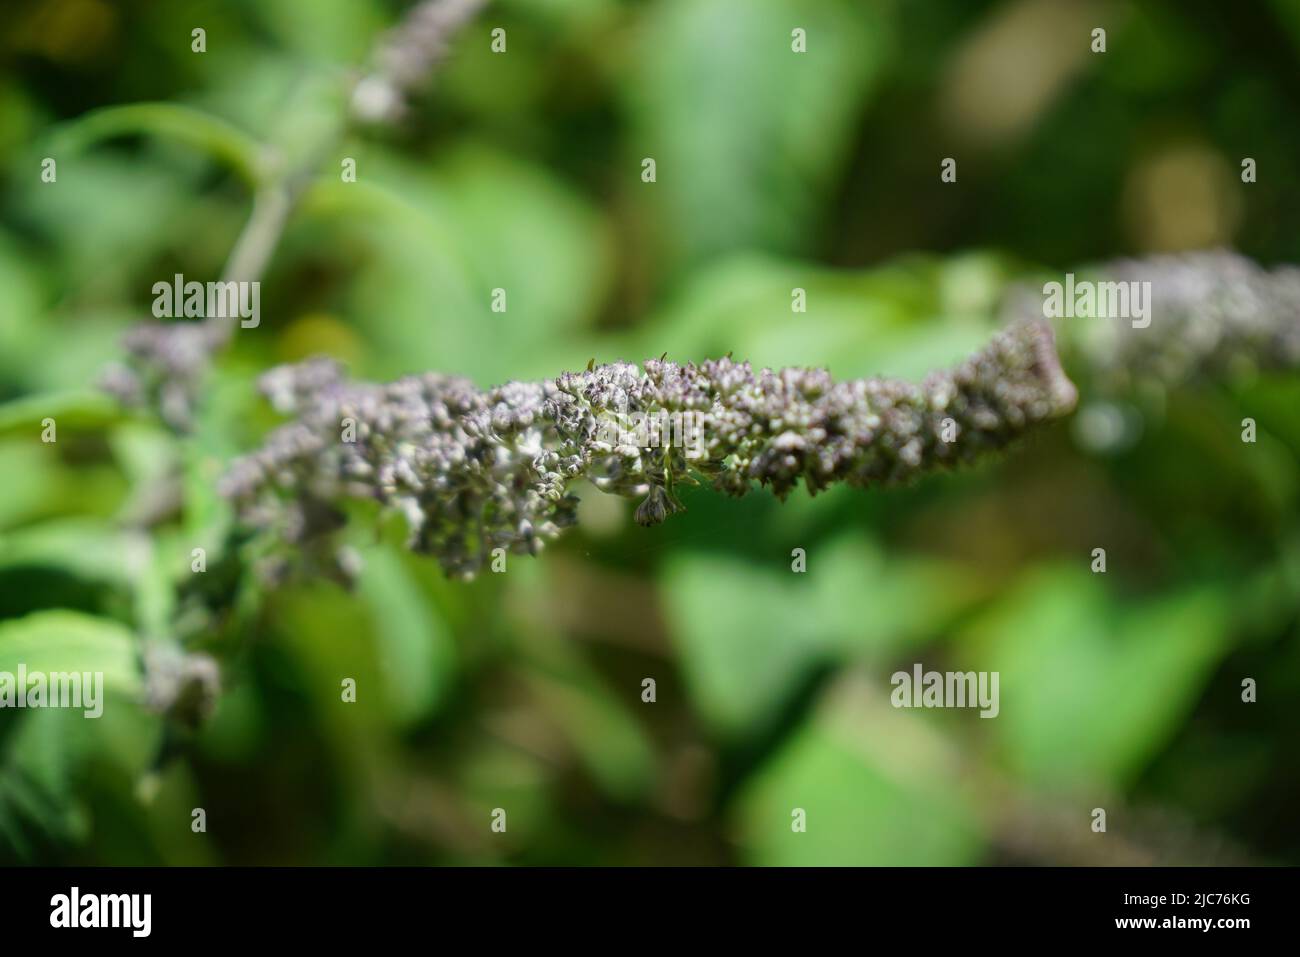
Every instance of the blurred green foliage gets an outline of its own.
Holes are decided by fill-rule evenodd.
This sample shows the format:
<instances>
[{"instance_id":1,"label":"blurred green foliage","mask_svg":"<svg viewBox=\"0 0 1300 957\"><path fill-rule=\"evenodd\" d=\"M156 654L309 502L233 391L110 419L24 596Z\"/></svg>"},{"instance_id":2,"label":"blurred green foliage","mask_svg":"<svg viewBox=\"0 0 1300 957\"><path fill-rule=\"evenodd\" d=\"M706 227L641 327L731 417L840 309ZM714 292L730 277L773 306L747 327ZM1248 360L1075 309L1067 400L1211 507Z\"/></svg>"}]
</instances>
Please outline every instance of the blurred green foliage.
<instances>
[{"instance_id":1,"label":"blurred green foliage","mask_svg":"<svg viewBox=\"0 0 1300 957\"><path fill-rule=\"evenodd\" d=\"M1226 244L1267 262L1300 260L1299 5L1290 0L1238 6L1203 0L1066 4L1057 0L500 0L466 30L401 127L351 134L305 190L263 281L262 327L242 331L212 379L195 433L179 438L89 389L160 278L217 276L242 226L267 156L302 157L339 112L343 83L403 7L378 0L14 0L0 40L0 666L105 671L110 698L100 721L72 712L0 712L0 860L98 863L618 863L899 864L1298 861L1300 669L1300 382L1282 377L1124 400L1135 434L1108 452L1083 449L1068 421L1000 461L896 491L734 500L688 493L689 513L655 529L634 528L622 503L586 490L581 527L541 557L463 585L402 550L400 522L357 523L353 535L365 569L352 592L322 579L264 592L243 577L215 477L274 422L251 383L269 365L327 351L369 378L437 368L488 383L548 376L598 360L734 355L763 365L827 365L836 376L917 375L963 356L989 336L1006 285L1036 269L1187 246ZM221 660L225 687L212 719L191 731L139 706L144 643L184 644ZM888 674L913 664L1001 672L1001 716L891 709ZM1089 842L1090 811L1109 809L1108 840ZM1257 446L1237 441L1244 415L1260 421ZM939 183L942 157L959 157L958 183ZM1240 157L1258 160L1259 183L1239 183ZM1259 703L1240 704L1241 678L1259 681ZM1087 51L1094 25L1108 28L1107 53ZM208 548L208 572L190 573L193 547ZM1088 571L1097 546L1108 548L1107 575ZM791 314L791 288L807 289L808 312ZM508 54L488 49L495 26L508 30ZM45 156L58 158L57 184L39 180ZM190 52L192 27L207 29L208 52ZM58 443L39 442L44 417L57 419ZM509 813L505 835L488 829L493 807ZM792 28L807 30L808 53L790 52ZM359 182L340 182L342 158L356 159ZM807 551L807 573L790 573L793 548ZM208 832L191 832L193 807L207 810ZM496 287L508 289L508 312L489 308ZM657 159L657 182L639 178L645 156ZM346 677L359 686L355 705L339 700ZM792 809L807 811L807 833L791 831Z\"/></svg>"}]
</instances>

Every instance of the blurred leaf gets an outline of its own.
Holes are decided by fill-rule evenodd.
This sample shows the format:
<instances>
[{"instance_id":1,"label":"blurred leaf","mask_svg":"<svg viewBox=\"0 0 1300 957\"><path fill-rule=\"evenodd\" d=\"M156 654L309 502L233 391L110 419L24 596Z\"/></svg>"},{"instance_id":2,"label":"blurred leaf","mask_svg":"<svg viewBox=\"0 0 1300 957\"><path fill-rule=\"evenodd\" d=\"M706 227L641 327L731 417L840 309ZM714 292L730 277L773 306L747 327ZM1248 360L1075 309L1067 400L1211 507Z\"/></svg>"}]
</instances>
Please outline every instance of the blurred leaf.
<instances>
[{"instance_id":1,"label":"blurred leaf","mask_svg":"<svg viewBox=\"0 0 1300 957\"><path fill-rule=\"evenodd\" d=\"M357 584L359 597L370 607L374 623L376 654L385 683L385 703L392 720L400 726L410 724L428 715L437 705L450 686L455 669L455 646L443 623L396 553L385 547L367 550L363 555L363 567Z\"/></svg>"},{"instance_id":2,"label":"blurred leaf","mask_svg":"<svg viewBox=\"0 0 1300 957\"><path fill-rule=\"evenodd\" d=\"M102 392L86 390L32 395L0 404L0 438L11 436L28 436L35 442L40 442L43 418L53 418L59 431L67 429L88 431L103 429L127 417L125 410L112 398Z\"/></svg>"},{"instance_id":3,"label":"blurred leaf","mask_svg":"<svg viewBox=\"0 0 1300 957\"><path fill-rule=\"evenodd\" d=\"M430 369L469 376L484 387L513 378L552 376L577 351L568 334L590 318L603 296L608 279L603 223L582 200L541 170L475 146L453 154L446 167L413 166L377 151L357 160L367 171L364 181L344 184L323 177L309 194L305 213L340 230L339 242L356 250L342 312L351 316L372 347L372 375L392 376ZM492 312L493 289L505 289L506 312Z\"/></svg>"},{"instance_id":4,"label":"blurred leaf","mask_svg":"<svg viewBox=\"0 0 1300 957\"><path fill-rule=\"evenodd\" d=\"M26 863L33 863L46 856L48 844L69 844L85 838L90 827L84 809L74 792L73 769L77 761L76 746L79 736L77 731L87 723L79 712L45 709L24 713L11 737L5 741L0 763L0 861L11 855Z\"/></svg>"},{"instance_id":5,"label":"blurred leaf","mask_svg":"<svg viewBox=\"0 0 1300 957\"><path fill-rule=\"evenodd\" d=\"M492 315L520 355L589 322L601 304L610 280L609 234L604 222L588 202L543 168L476 144L456 148L438 166L461 247L479 279L479 293L487 302L496 287L507 292L507 313Z\"/></svg>"},{"instance_id":6,"label":"blurred leaf","mask_svg":"<svg viewBox=\"0 0 1300 957\"><path fill-rule=\"evenodd\" d=\"M204 400L192 433L181 445L184 497L183 529L191 547L204 547L210 563L220 562L234 518L231 502L217 492L219 481L229 462L244 451L250 441L250 422L261 404L261 396L242 372L220 369L206 383Z\"/></svg>"},{"instance_id":7,"label":"blurred leaf","mask_svg":"<svg viewBox=\"0 0 1300 957\"><path fill-rule=\"evenodd\" d=\"M879 76L888 44L889 16L882 6L823 0L669 0L646 10L626 88L634 128L627 141L635 151L626 173L646 216L661 223L661 237L673 262L692 261L727 250L755 248L786 252L807 250L818 223L818 214L843 166L865 95ZM639 180L643 155L657 160L657 183L644 185ZM797 26L807 31L807 53L793 53L791 30Z\"/></svg>"},{"instance_id":8,"label":"blurred leaf","mask_svg":"<svg viewBox=\"0 0 1300 957\"><path fill-rule=\"evenodd\" d=\"M52 610L33 613L22 618L0 623L0 671L14 672L21 661L30 672L81 671L103 672L105 689L125 693L137 693L140 689L140 676L136 658L134 637L128 629L116 622L68 611Z\"/></svg>"},{"instance_id":9,"label":"blurred leaf","mask_svg":"<svg viewBox=\"0 0 1300 957\"><path fill-rule=\"evenodd\" d=\"M901 648L929 636L973 599L973 584L953 568L939 562L886 553L865 537L845 536L818 547L806 547L807 572L793 573L789 552L773 554L767 566L727 556L687 553L671 557L665 567L661 592L695 706L711 725L733 734L752 733L768 724L817 664L851 657L871 661L885 661Z\"/></svg>"},{"instance_id":10,"label":"blurred leaf","mask_svg":"<svg viewBox=\"0 0 1300 957\"><path fill-rule=\"evenodd\" d=\"M44 316L43 323L56 323L62 332L58 349L50 349L47 342L33 358L35 365L25 374L25 381L33 392L82 391L99 380L108 362L118 360L123 354L122 341L125 330L142 318L143 312L128 306L124 308L78 308L66 315Z\"/></svg>"},{"instance_id":11,"label":"blurred leaf","mask_svg":"<svg viewBox=\"0 0 1300 957\"><path fill-rule=\"evenodd\" d=\"M880 702L861 704L866 689L851 683L828 696L816 717L792 734L780 751L751 777L733 806L747 863L769 866L964 866L978 862L982 842L972 802L959 792L952 763L928 758L925 751L935 747L925 734ZM795 809L805 812L806 831L793 829Z\"/></svg>"},{"instance_id":12,"label":"blurred leaf","mask_svg":"<svg viewBox=\"0 0 1300 957\"><path fill-rule=\"evenodd\" d=\"M475 283L426 170L385 164L381 159L363 160L380 168L354 183L341 184L336 177L319 180L304 199L300 221L312 225L312 244L320 243L321 222L330 230L336 244L352 250L348 287L335 311L350 317L370 347L371 360L364 372L375 377L390 377L433 369L483 378L494 357L482 344L481 337L489 327L488 300L475 294Z\"/></svg>"},{"instance_id":13,"label":"blurred leaf","mask_svg":"<svg viewBox=\"0 0 1300 957\"><path fill-rule=\"evenodd\" d=\"M5 493L0 499L0 529L28 520L39 513L55 510L61 489L55 477L61 473L41 444L18 440L0 441L0 473L7 475Z\"/></svg>"},{"instance_id":14,"label":"blurred leaf","mask_svg":"<svg viewBox=\"0 0 1300 957\"><path fill-rule=\"evenodd\" d=\"M119 624L90 616L64 611L45 611L0 624L0 671L16 672L20 663L30 672L103 672L103 715L89 720L81 709L41 709L5 719L19 724L4 740L0 766L0 851L6 846L21 859L30 859L49 842L57 845L83 841L92 826L83 798L82 766L91 759L102 765L139 770L156 745L157 719L141 715L134 700L142 691L133 635Z\"/></svg>"},{"instance_id":15,"label":"blurred leaf","mask_svg":"<svg viewBox=\"0 0 1300 957\"><path fill-rule=\"evenodd\" d=\"M615 799L630 802L644 795L652 785L655 767L653 750L644 732L628 711L629 702L640 702L640 685L630 686L623 697L613 694L588 667L575 656L556 653L525 675L533 689L561 725L587 768L604 791Z\"/></svg>"},{"instance_id":16,"label":"blurred leaf","mask_svg":"<svg viewBox=\"0 0 1300 957\"><path fill-rule=\"evenodd\" d=\"M164 160L157 151L130 156L94 151L65 155L59 163L57 182L21 192L15 202L26 218L38 224L62 279L60 292L70 311L89 303L139 303L140 317L145 317L159 257L181 251L206 250L227 231L226 208L194 195L202 171ZM194 222L204 222L204 230L194 231Z\"/></svg>"},{"instance_id":17,"label":"blurred leaf","mask_svg":"<svg viewBox=\"0 0 1300 957\"><path fill-rule=\"evenodd\" d=\"M699 273L641 332L639 352L654 356L665 350L679 361L716 357L728 352L759 367L805 366L826 367L839 379L879 375L918 379L935 368L953 364L984 344L991 333L994 292L1002 284L1003 269L995 259L975 254L943 262L910 257L872 270L848 272L761 255L739 255L722 260ZM805 290L807 312L792 312L792 289Z\"/></svg>"},{"instance_id":18,"label":"blurred leaf","mask_svg":"<svg viewBox=\"0 0 1300 957\"><path fill-rule=\"evenodd\" d=\"M643 707L639 681L613 690L592 665L587 656L553 625L537 620L535 610L545 606L545 592L555 586L549 571L537 563L511 567L509 608L526 616L514 623L517 646L510 651L519 661L519 673L539 700L546 716L558 725L597 784L611 797L627 803L643 797L654 781L655 752L640 722L633 716L632 709Z\"/></svg>"},{"instance_id":19,"label":"blurred leaf","mask_svg":"<svg viewBox=\"0 0 1300 957\"><path fill-rule=\"evenodd\" d=\"M1295 50L1300 53L1300 6L1290 0L1269 0L1269 4L1273 10L1276 17L1282 24Z\"/></svg>"},{"instance_id":20,"label":"blurred leaf","mask_svg":"<svg viewBox=\"0 0 1300 957\"><path fill-rule=\"evenodd\" d=\"M35 360L48 352L48 340L41 327L42 312L41 291L35 268L21 255L16 241L0 230L0 288L6 291L0 302L0 385L17 382L28 386L35 371Z\"/></svg>"},{"instance_id":21,"label":"blurred leaf","mask_svg":"<svg viewBox=\"0 0 1300 957\"><path fill-rule=\"evenodd\" d=\"M41 443L38 438L0 440L0 467L6 474L5 495L0 496L0 529L59 515L90 515L106 521L120 505L123 495L123 480L119 470L107 463L67 462L58 451L59 445Z\"/></svg>"},{"instance_id":22,"label":"blurred leaf","mask_svg":"<svg viewBox=\"0 0 1300 957\"><path fill-rule=\"evenodd\" d=\"M304 682L304 690L321 710L321 721L335 730L340 750L362 747L384 726L403 728L428 717L451 686L456 674L456 649L442 616L392 545L373 543L356 548L362 567L353 592L318 580L275 590L268 599L269 613L284 646L291 649L298 667L292 680ZM356 680L356 702L341 703L340 682L347 677Z\"/></svg>"},{"instance_id":23,"label":"blurred leaf","mask_svg":"<svg viewBox=\"0 0 1300 957\"><path fill-rule=\"evenodd\" d=\"M331 65L341 63L362 63L385 22L382 6L371 0L282 0L271 4L256 4L252 9L275 37L277 48L301 52Z\"/></svg>"},{"instance_id":24,"label":"blurred leaf","mask_svg":"<svg viewBox=\"0 0 1300 957\"><path fill-rule=\"evenodd\" d=\"M114 459L133 490L138 491L162 481L178 467L178 457L174 435L158 422L143 419L124 422L108 430L107 439L112 450Z\"/></svg>"},{"instance_id":25,"label":"blurred leaf","mask_svg":"<svg viewBox=\"0 0 1300 957\"><path fill-rule=\"evenodd\" d=\"M1032 574L987 614L966 629L954 648L969 667L1000 672L1000 715L992 723L1007 760L1020 778L1039 787L1120 788L1130 783L1185 718L1215 666L1228 649L1230 605L1224 591L1209 587L1186 588L1167 596L1124 605L1109 597L1103 578L1079 568L1047 568Z\"/></svg>"},{"instance_id":26,"label":"blurred leaf","mask_svg":"<svg viewBox=\"0 0 1300 957\"><path fill-rule=\"evenodd\" d=\"M51 520L12 532L0 534L0 569L26 565L61 569L86 580L112 584L124 588L131 588L148 563L151 549L146 536L121 531L94 520L77 517Z\"/></svg>"},{"instance_id":27,"label":"blurred leaf","mask_svg":"<svg viewBox=\"0 0 1300 957\"><path fill-rule=\"evenodd\" d=\"M235 170L247 183L256 184L260 178L260 148L257 142L235 126L217 117L193 108L173 103L139 103L122 106L111 106L92 111L60 128L52 147L56 153L80 152L105 139L125 135L144 135L174 140L197 149Z\"/></svg>"}]
</instances>

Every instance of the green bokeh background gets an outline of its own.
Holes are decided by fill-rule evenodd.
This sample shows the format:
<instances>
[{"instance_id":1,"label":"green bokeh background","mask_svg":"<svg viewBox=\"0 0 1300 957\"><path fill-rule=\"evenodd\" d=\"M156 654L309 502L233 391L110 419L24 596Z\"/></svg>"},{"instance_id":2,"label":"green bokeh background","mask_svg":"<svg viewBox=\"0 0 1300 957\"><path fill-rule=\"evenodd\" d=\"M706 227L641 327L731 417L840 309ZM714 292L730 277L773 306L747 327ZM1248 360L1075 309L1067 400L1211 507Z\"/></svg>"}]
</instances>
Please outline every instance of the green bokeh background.
<instances>
[{"instance_id":1,"label":"green bokeh background","mask_svg":"<svg viewBox=\"0 0 1300 957\"><path fill-rule=\"evenodd\" d=\"M1125 255L1227 245L1268 264L1300 261L1300 4L1030 0L500 0L471 23L401 127L353 134L323 161L263 278L261 327L241 331L212 379L195 433L180 440L146 417L126 415L87 390L131 323L149 316L152 283L174 275L215 279L250 209L247 169L268 147L292 158L339 108L339 90L405 6L377 0L9 0L0 24L0 666L105 671L112 697L98 722L74 712L0 712L0 859L8 862L366 864L684 864L1267 863L1300 861L1300 514L1300 377L1272 376L1120 398L1125 434L1104 447L1082 441L1078 417L1041 432L1002 459L901 489L729 500L698 490L665 526L636 528L628 503L585 490L581 525L537 559L511 557L507 572L462 585L402 549L399 522L358 522L352 537L366 564L355 590L312 581L264 593L236 589L238 556L219 549L229 518L212 485L225 460L252 447L275 421L252 387L259 370L325 351L371 379L436 368L488 385L623 358L703 359L729 352L758 364L827 366L836 376L915 375L957 360L990 336L1007 286L1023 277ZM142 641L183 642L222 661L225 688L213 718L192 732L139 707ZM893 710L888 675L919 661L928 668L999 671L1002 714ZM132 517L174 475L185 492L177 516L146 528ZM136 103L168 104L127 114L115 136L96 136L92 110ZM195 544L211 549L200 601L179 599ZM940 183L940 160L958 158L958 182ZM1240 442L1242 417L1259 421L1258 443ZM1089 572L1093 548L1108 549L1107 574ZM356 159L359 183L340 182L341 158ZM807 289L808 312L791 314L791 288ZM44 416L58 421L58 443L39 441ZM1240 702L1244 677L1259 682L1259 702ZM507 30L506 54L490 52L491 28ZM807 30L808 53L791 53L792 28ZM1257 160L1258 183L1240 182L1244 156ZM357 703L340 702L342 678L358 681ZM207 30L207 53L190 52L193 27ZM44 157L57 158L57 183L40 181ZM1107 834L1090 830L1095 807L1108 810ZM1107 28L1107 52L1088 49L1096 26ZM640 181L645 156L657 159L657 183ZM507 810L507 833L490 831L492 809ZM793 548L807 551L807 573L790 572ZM791 809L807 811L807 833L791 831ZM190 830L194 807L207 811L207 833ZM496 287L508 292L506 313L489 308Z\"/></svg>"}]
</instances>

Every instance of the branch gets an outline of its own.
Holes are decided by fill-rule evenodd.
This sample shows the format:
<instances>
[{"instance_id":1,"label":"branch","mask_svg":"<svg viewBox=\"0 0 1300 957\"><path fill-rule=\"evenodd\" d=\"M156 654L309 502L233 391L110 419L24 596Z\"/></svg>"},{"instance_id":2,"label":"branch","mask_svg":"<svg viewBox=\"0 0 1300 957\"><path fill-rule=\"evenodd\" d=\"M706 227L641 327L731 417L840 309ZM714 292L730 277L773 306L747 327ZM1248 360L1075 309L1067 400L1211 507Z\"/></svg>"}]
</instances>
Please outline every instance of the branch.
<instances>
[{"instance_id":1,"label":"branch","mask_svg":"<svg viewBox=\"0 0 1300 957\"><path fill-rule=\"evenodd\" d=\"M636 521L649 526L682 509L675 488L704 482L722 492L740 497L756 482L783 499L801 482L814 494L839 481L858 487L897 483L1003 448L1026 431L1073 409L1077 393L1060 369L1050 328L1041 321L1015 325L953 370L932 373L919 386L891 378L834 382L824 369L757 370L729 358L684 366L662 360L604 365L539 383L513 382L481 392L469 380L430 373L384 385L347 383L338 364L324 358L277 368L262 378L262 389L278 409L298 417L271 434L262 449L235 462L221 485L246 521L297 545L317 544L339 527L345 500L375 500L406 515L412 550L435 555L448 573L472 578L498 549L533 554L577 518L572 483L584 477L602 491L640 500Z\"/></svg>"},{"instance_id":2,"label":"branch","mask_svg":"<svg viewBox=\"0 0 1300 957\"><path fill-rule=\"evenodd\" d=\"M358 82L353 92L352 108L355 118L368 122L397 122L405 114L407 100L447 57L451 40L486 4L487 0L424 0L409 12L399 27L389 33L377 48L372 70Z\"/></svg>"},{"instance_id":3,"label":"branch","mask_svg":"<svg viewBox=\"0 0 1300 957\"><path fill-rule=\"evenodd\" d=\"M1095 282L1150 283L1149 326L1111 318L1073 318L1058 321L1062 350L1090 378L1089 386L1108 393L1126 392L1138 384L1170 387L1205 381L1220 381L1256 371L1285 371L1300 368L1300 268L1287 264L1269 270L1236 253L1222 250L1163 255L1140 260L1122 260L1080 271L1081 277ZM1043 316L1044 295L1037 289L1020 288L1007 298L1009 321Z\"/></svg>"}]
</instances>

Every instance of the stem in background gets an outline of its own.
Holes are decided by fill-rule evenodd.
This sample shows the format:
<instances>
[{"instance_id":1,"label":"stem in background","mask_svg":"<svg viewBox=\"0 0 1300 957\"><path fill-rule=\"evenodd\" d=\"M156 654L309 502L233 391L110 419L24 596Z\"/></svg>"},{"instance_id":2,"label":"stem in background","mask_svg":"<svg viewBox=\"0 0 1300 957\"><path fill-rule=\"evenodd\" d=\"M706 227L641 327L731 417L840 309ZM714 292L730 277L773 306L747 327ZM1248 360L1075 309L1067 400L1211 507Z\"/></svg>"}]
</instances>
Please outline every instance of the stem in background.
<instances>
[{"instance_id":1,"label":"stem in background","mask_svg":"<svg viewBox=\"0 0 1300 957\"><path fill-rule=\"evenodd\" d=\"M374 66L354 85L350 108L298 165L286 168L281 165L256 189L251 212L223 269L223 281L259 281L273 256L303 190L323 160L355 121L391 123L399 119L415 86L445 58L453 35L486 4L486 0L425 0L410 10L400 25L381 39L373 56ZM108 367L100 385L127 405L153 407L171 428L188 432L212 358L229 344L238 320L233 317L209 317L199 324L147 322L131 328L124 341L129 362Z\"/></svg>"},{"instance_id":2,"label":"stem in background","mask_svg":"<svg viewBox=\"0 0 1300 957\"><path fill-rule=\"evenodd\" d=\"M254 198L252 211L232 250L223 273L223 279L227 281L253 281L261 277L278 242L293 205L289 191L283 184L273 184L258 191Z\"/></svg>"},{"instance_id":3,"label":"stem in background","mask_svg":"<svg viewBox=\"0 0 1300 957\"><path fill-rule=\"evenodd\" d=\"M252 211L232 249L222 273L222 282L254 282L260 280L277 246L297 198L283 182L275 182L259 188L254 196ZM229 342L237 322L237 316L215 317L206 320L205 325L209 347L215 353Z\"/></svg>"}]
</instances>

